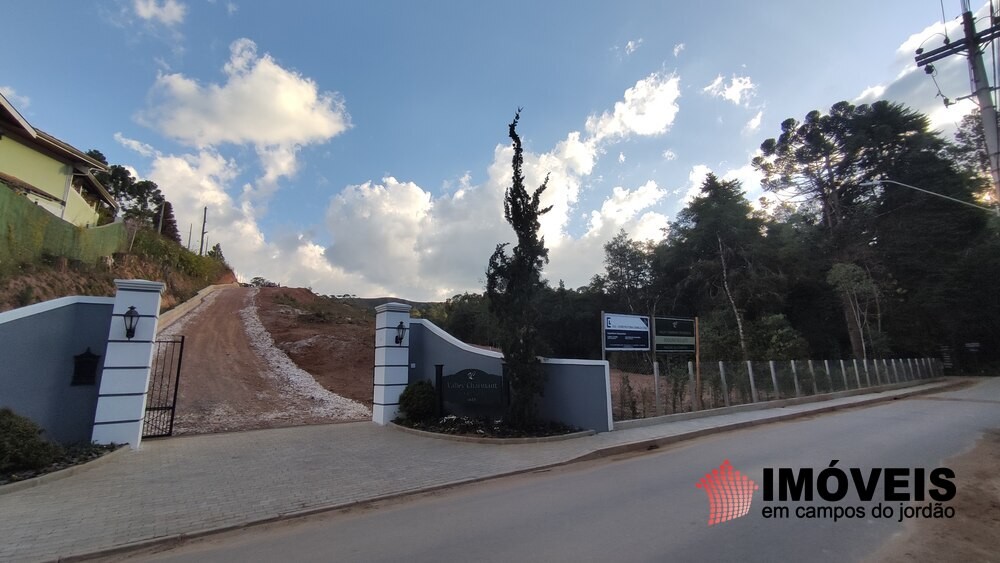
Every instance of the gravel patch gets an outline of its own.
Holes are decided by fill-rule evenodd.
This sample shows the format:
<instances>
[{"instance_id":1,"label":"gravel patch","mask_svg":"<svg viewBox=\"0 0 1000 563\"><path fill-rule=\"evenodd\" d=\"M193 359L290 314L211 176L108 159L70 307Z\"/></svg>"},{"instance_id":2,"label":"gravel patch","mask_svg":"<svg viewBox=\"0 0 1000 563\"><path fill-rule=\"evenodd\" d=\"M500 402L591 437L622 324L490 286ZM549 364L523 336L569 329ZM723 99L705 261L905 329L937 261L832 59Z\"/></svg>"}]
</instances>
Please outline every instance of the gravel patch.
<instances>
[{"instance_id":1,"label":"gravel patch","mask_svg":"<svg viewBox=\"0 0 1000 563\"><path fill-rule=\"evenodd\" d=\"M255 287L247 296L247 304L240 312L246 333L253 349L267 364L270 370L268 376L277 380L278 388L287 399L307 403L309 414L316 416L356 419L371 418L371 411L364 405L331 392L324 388L307 372L297 367L289 357L276 346L270 334L264 327L259 318L255 301L258 291Z\"/></svg>"}]
</instances>

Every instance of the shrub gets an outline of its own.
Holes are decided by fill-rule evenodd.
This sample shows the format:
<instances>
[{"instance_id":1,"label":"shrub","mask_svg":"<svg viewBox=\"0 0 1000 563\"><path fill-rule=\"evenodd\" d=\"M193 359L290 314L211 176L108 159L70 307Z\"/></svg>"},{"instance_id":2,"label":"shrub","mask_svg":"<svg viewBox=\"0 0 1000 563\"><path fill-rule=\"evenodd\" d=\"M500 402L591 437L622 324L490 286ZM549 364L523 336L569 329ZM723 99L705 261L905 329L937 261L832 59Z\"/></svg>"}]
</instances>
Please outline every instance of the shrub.
<instances>
[{"instance_id":1,"label":"shrub","mask_svg":"<svg viewBox=\"0 0 1000 563\"><path fill-rule=\"evenodd\" d=\"M8 408L2 408L0 412L0 472L40 469L53 463L62 453L61 446L48 442L41 437L43 430L31 420L16 414Z\"/></svg>"},{"instance_id":2,"label":"shrub","mask_svg":"<svg viewBox=\"0 0 1000 563\"><path fill-rule=\"evenodd\" d=\"M418 381L408 385L401 395L399 404L401 412L406 419L415 422L424 421L437 416L437 394L432 384L427 381Z\"/></svg>"}]
</instances>

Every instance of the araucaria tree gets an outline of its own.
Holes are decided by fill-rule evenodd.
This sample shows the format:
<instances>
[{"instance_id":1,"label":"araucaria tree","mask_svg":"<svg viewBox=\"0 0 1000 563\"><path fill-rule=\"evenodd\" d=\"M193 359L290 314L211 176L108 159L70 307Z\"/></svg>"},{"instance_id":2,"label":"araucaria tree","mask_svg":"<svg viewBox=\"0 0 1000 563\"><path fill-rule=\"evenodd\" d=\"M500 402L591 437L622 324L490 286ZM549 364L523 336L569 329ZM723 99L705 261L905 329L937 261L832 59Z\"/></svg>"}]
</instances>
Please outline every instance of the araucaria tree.
<instances>
[{"instance_id":1,"label":"araucaria tree","mask_svg":"<svg viewBox=\"0 0 1000 563\"><path fill-rule=\"evenodd\" d=\"M543 392L544 378L538 358L539 334L537 329L538 311L535 300L544 285L541 279L542 266L548 261L548 252L544 245L544 238L539 236L539 218L552 207L540 208L540 198L547 186L548 178L530 194L524 186L522 142L516 131L520 113L519 109L509 127L509 135L513 142L512 185L506 190L504 204L505 218L516 233L517 244L509 255L506 251L507 242L498 244L488 263L486 292L491 312L496 316L500 326L500 342L510 383L510 404L508 410L508 420L515 425L525 425L533 421L535 414L535 399Z\"/></svg>"}]
</instances>

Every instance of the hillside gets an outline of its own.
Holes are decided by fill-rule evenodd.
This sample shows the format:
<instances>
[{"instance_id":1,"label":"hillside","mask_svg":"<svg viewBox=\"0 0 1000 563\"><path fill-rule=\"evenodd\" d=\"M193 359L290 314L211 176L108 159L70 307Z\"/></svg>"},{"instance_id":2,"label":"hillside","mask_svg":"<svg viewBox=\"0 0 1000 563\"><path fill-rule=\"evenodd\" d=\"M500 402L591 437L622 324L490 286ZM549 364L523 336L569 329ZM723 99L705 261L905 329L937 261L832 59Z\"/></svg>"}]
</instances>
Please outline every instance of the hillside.
<instances>
[{"instance_id":1,"label":"hillside","mask_svg":"<svg viewBox=\"0 0 1000 563\"><path fill-rule=\"evenodd\" d=\"M0 269L0 312L60 297L75 295L98 296L113 296L115 292L114 279L143 279L164 282L167 287L161 302L161 310L167 310L191 297L204 287L214 283L231 283L236 281L235 274L223 263L195 255L175 244L151 233L141 233L136 237L131 254L117 254L110 261L92 265L56 257L48 256Z\"/></svg>"}]
</instances>

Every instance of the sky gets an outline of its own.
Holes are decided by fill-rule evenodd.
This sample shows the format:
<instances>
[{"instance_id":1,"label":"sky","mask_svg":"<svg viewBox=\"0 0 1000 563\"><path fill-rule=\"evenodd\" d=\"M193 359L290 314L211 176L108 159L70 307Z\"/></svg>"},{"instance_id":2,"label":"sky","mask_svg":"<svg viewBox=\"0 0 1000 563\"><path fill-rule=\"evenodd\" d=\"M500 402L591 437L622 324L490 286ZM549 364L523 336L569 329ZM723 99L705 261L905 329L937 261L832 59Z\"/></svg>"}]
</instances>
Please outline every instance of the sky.
<instances>
[{"instance_id":1,"label":"sky","mask_svg":"<svg viewBox=\"0 0 1000 563\"><path fill-rule=\"evenodd\" d=\"M217 243L244 282L257 275L287 286L311 287L316 293L436 300L483 289L487 262L497 243L515 240L503 216L503 192L510 183L512 151L506 128L520 106L528 189L549 178L542 204L553 206L540 225L551 256L543 274L552 283L578 288L603 271L603 245L622 228L637 240L658 240L708 174L741 181L750 201L764 195L750 162L765 139L779 135L781 122L844 100L859 104L886 98L926 112L934 128L949 137L972 101L945 108L938 93L954 100L970 94L966 60L957 56L937 63L936 82L914 65L914 50L961 37L959 0L717 1L713 3L568 0L532 2L384 1L111 0L70 2L11 0L4 3L5 49L0 49L0 90L31 124L83 150L98 149L113 163L129 167L138 178L155 181L173 206L183 242L198 251L203 209L207 207L206 248ZM972 5L981 16L989 6Z\"/></svg>"}]
</instances>

